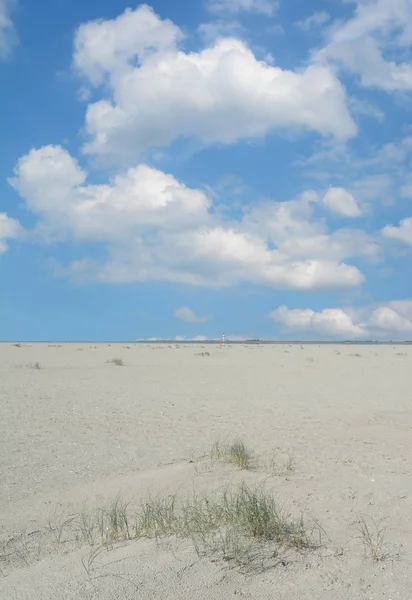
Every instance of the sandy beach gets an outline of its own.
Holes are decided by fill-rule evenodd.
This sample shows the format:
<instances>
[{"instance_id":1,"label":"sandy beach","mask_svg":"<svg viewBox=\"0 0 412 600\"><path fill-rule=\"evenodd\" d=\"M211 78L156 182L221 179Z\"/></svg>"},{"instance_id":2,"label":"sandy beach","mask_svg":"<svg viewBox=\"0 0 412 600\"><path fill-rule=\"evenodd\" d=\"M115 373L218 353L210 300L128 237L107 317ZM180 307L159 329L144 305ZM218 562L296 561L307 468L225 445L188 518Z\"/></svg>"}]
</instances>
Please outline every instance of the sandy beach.
<instances>
[{"instance_id":1,"label":"sandy beach","mask_svg":"<svg viewBox=\"0 0 412 600\"><path fill-rule=\"evenodd\" d=\"M0 379L1 401L0 596L1 600L150 599L161 598L214 600L237 596L254 599L301 600L318 599L407 600L412 598L410 571L412 552L412 407L412 346L403 345L376 345L118 344L23 344L0 344ZM189 539L165 536L91 545L80 539L58 539L64 523L73 522L85 507L101 505L121 495L132 506L140 506L151 493L192 497L199 489L211 497L225 486L234 485L264 486L288 513L304 518L318 543L301 551L286 551L272 568L247 569L215 555L199 555ZM243 438L254 456L246 470L226 461L212 460L209 452L216 441ZM359 532L359 521L369 524L373 540L382 540L375 557Z\"/></svg>"}]
</instances>

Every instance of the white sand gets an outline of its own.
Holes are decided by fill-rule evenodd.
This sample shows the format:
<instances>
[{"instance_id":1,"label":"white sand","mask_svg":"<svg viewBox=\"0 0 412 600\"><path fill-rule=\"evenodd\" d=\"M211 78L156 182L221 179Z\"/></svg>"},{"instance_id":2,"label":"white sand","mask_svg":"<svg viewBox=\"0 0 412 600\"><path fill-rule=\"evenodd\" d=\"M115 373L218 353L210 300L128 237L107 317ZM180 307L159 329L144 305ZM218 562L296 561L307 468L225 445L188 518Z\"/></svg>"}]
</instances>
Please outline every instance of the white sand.
<instances>
[{"instance_id":1,"label":"white sand","mask_svg":"<svg viewBox=\"0 0 412 600\"><path fill-rule=\"evenodd\" d=\"M32 540L39 536L37 559L31 552L26 561L0 557L0 596L1 600L148 599L219 599L237 596L267 600L412 599L410 564L412 556L412 348L407 346L300 345L252 346L192 346L101 344L69 344L61 346L0 344L1 436L0 540L6 541L23 532ZM250 473L232 467L188 462L225 435L240 435L253 447L262 464L276 450L280 460L293 455L295 472L267 479L267 483L294 514L303 513L320 521L326 532L321 549L283 567L247 576L208 558L198 559L189 543L171 544L142 541L126 543L99 556L89 576L81 561L90 552L90 548L41 554L41 533L55 514L68 515L80 510L86 501L114 497L120 492L136 501L152 489L186 491L195 486L217 486L226 481L261 481L270 475L262 468ZM360 514L385 522L388 559L377 564L364 555L363 545L354 539L354 523ZM123 357L126 366L118 367L106 362L114 357ZM39 360L40 371L26 366Z\"/></svg>"}]
</instances>

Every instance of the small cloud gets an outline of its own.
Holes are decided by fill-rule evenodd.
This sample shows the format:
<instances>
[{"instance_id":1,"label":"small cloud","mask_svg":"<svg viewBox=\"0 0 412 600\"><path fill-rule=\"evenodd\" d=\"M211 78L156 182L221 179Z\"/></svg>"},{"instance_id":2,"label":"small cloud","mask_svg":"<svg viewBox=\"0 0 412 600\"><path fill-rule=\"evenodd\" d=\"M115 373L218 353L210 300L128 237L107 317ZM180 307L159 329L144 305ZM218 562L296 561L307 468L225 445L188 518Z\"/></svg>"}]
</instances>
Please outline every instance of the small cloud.
<instances>
[{"instance_id":1,"label":"small cloud","mask_svg":"<svg viewBox=\"0 0 412 600\"><path fill-rule=\"evenodd\" d=\"M385 113L380 109L372 103L352 96L348 98L350 108L352 113L361 116L366 116L374 119L381 122L385 119Z\"/></svg>"},{"instance_id":2,"label":"small cloud","mask_svg":"<svg viewBox=\"0 0 412 600\"><path fill-rule=\"evenodd\" d=\"M330 187L323 199L323 205L330 210L346 217L358 217L361 215L361 211L353 195L348 192L343 188L335 187Z\"/></svg>"},{"instance_id":3,"label":"small cloud","mask_svg":"<svg viewBox=\"0 0 412 600\"><path fill-rule=\"evenodd\" d=\"M269 16L273 15L278 8L279 4L278 0L206 0L206 8L211 12L216 14L229 13L234 14L242 12L251 12L263 14Z\"/></svg>"},{"instance_id":4,"label":"small cloud","mask_svg":"<svg viewBox=\"0 0 412 600\"><path fill-rule=\"evenodd\" d=\"M402 242L409 245L412 245L412 217L406 218L400 221L400 223L398 227L390 225L385 226L382 230L382 235L385 237L394 239Z\"/></svg>"},{"instance_id":5,"label":"small cloud","mask_svg":"<svg viewBox=\"0 0 412 600\"><path fill-rule=\"evenodd\" d=\"M184 336L175 336L174 340L183 342L184 341L189 342L194 341L198 342L209 341L209 338L206 336L201 335L197 335L197 336L187 338Z\"/></svg>"},{"instance_id":6,"label":"small cloud","mask_svg":"<svg viewBox=\"0 0 412 600\"><path fill-rule=\"evenodd\" d=\"M15 239L23 237L24 233L24 229L17 220L11 218L5 213L0 213L0 254L4 253L8 249L7 242L8 239Z\"/></svg>"},{"instance_id":7,"label":"small cloud","mask_svg":"<svg viewBox=\"0 0 412 600\"><path fill-rule=\"evenodd\" d=\"M236 20L218 19L215 21L199 24L198 31L204 42L208 44L213 43L217 40L226 37L241 37L245 30L243 26Z\"/></svg>"},{"instance_id":8,"label":"small cloud","mask_svg":"<svg viewBox=\"0 0 412 600\"><path fill-rule=\"evenodd\" d=\"M195 314L190 308L186 307L182 307L178 309L173 313L174 318L184 321L188 323L196 324L208 322L209 318L207 317L200 317Z\"/></svg>"},{"instance_id":9,"label":"small cloud","mask_svg":"<svg viewBox=\"0 0 412 600\"><path fill-rule=\"evenodd\" d=\"M330 15L325 11L319 11L314 13L306 18L295 23L295 25L303 31L309 31L316 28L320 27L326 23L330 20Z\"/></svg>"}]
</instances>

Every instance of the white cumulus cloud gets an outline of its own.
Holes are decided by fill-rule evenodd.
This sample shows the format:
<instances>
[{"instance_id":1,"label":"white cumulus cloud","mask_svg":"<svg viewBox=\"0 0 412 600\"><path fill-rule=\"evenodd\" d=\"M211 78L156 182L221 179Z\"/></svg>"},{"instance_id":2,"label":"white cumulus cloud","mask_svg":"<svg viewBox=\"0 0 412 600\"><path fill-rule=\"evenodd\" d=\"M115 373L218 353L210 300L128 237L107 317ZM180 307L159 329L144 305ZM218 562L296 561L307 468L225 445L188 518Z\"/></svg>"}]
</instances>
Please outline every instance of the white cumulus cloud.
<instances>
[{"instance_id":1,"label":"white cumulus cloud","mask_svg":"<svg viewBox=\"0 0 412 600\"><path fill-rule=\"evenodd\" d=\"M358 76L362 85L369 87L382 89L389 92L399 90L412 90L412 63L403 59L406 51L410 51L412 35L412 2L408 0L354 0L354 14L345 21L338 21L330 28L327 45L315 55L318 60L334 61L342 66L346 70Z\"/></svg>"},{"instance_id":2,"label":"white cumulus cloud","mask_svg":"<svg viewBox=\"0 0 412 600\"><path fill-rule=\"evenodd\" d=\"M388 304L390 305L380 307L374 310L368 320L368 327L373 331L378 331L400 333L412 332L412 301L394 301Z\"/></svg>"},{"instance_id":3,"label":"white cumulus cloud","mask_svg":"<svg viewBox=\"0 0 412 600\"><path fill-rule=\"evenodd\" d=\"M295 201L256 204L239 219L228 222L215 211L210 197L202 190L189 188L170 175L144 164L120 172L107 183L97 185L87 184L87 175L69 153L59 146L46 146L21 157L15 169L15 176L9 181L24 199L28 209L38 216L38 222L33 235L40 241L79 240L103 244L107 253L107 261L96 262L86 257L70 265L66 270L72 277L111 282L159 280L215 287L230 286L245 282L262 285L306 290L328 288L349 288L363 283L364 277L358 268L345 262L346 257L374 255L375 241L360 230L340 230L329 233L324 222L315 219L312 206L319 199L315 192L308 191Z\"/></svg>"},{"instance_id":4,"label":"white cumulus cloud","mask_svg":"<svg viewBox=\"0 0 412 600\"><path fill-rule=\"evenodd\" d=\"M242 139L262 137L274 129L297 128L343 139L356 134L356 127L347 108L345 90L328 65L314 64L296 72L279 68L259 60L243 42L234 38L224 38L198 52L185 52L177 48L182 32L169 21L163 21L146 6L126 12L115 20L93 22L81 26L76 33L74 63L76 71L92 85L107 84L102 90L106 97L87 106L85 129L90 139L84 150L116 162L138 156L150 147L168 145L181 136L194 136L207 144L236 142Z\"/></svg>"},{"instance_id":5,"label":"white cumulus cloud","mask_svg":"<svg viewBox=\"0 0 412 600\"><path fill-rule=\"evenodd\" d=\"M384 237L395 239L405 243L412 246L412 217L409 217L400 221L399 227L388 225L382 229L382 233Z\"/></svg>"},{"instance_id":6,"label":"white cumulus cloud","mask_svg":"<svg viewBox=\"0 0 412 600\"><path fill-rule=\"evenodd\" d=\"M319 339L354 340L358 339L399 340L411 339L412 325L412 299L391 301L384 304L349 309L335 308L326 308L320 311L315 311L311 309L290 309L283 305L270 313L268 317L280 324L284 333Z\"/></svg>"},{"instance_id":7,"label":"white cumulus cloud","mask_svg":"<svg viewBox=\"0 0 412 600\"><path fill-rule=\"evenodd\" d=\"M205 323L210 319L207 317L203 317L197 316L195 312L188 307L184 306L179 308L174 311L173 316L177 319L184 321L188 323L194 324Z\"/></svg>"},{"instance_id":8,"label":"white cumulus cloud","mask_svg":"<svg viewBox=\"0 0 412 600\"><path fill-rule=\"evenodd\" d=\"M355 324L350 315L340 308L328 308L318 312L308 309L290 309L285 306L281 306L268 315L273 320L280 323L288 331L310 335L312 338L317 336L343 339L362 338L365 334L363 327Z\"/></svg>"},{"instance_id":9,"label":"white cumulus cloud","mask_svg":"<svg viewBox=\"0 0 412 600\"><path fill-rule=\"evenodd\" d=\"M93 85L100 85L109 73L119 73L127 68L132 60L139 58L140 60L149 59L150 55L156 52L167 52L175 49L177 44L184 36L180 28L169 20L161 20L148 5L142 5L134 10L126 9L124 13L111 20L96 20L81 25L76 32L74 43L74 66L79 73L88 78Z\"/></svg>"},{"instance_id":10,"label":"white cumulus cloud","mask_svg":"<svg viewBox=\"0 0 412 600\"><path fill-rule=\"evenodd\" d=\"M346 217L358 217L361 215L361 211L353 195L343 188L337 187L330 187L323 198L323 204L331 211Z\"/></svg>"}]
</instances>

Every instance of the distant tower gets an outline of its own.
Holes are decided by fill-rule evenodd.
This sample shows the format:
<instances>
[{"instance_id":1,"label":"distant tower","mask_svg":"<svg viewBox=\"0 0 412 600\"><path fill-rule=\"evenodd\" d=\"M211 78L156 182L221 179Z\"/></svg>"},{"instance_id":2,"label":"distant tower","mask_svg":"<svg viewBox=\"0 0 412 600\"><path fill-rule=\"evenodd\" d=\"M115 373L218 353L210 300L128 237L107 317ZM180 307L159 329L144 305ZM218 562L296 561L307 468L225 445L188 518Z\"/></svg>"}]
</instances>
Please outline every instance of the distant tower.
<instances>
[{"instance_id":1,"label":"distant tower","mask_svg":"<svg viewBox=\"0 0 412 600\"><path fill-rule=\"evenodd\" d=\"M226 342L226 338L224 333L223 333L221 338L221 342L224 344Z\"/></svg>"}]
</instances>

